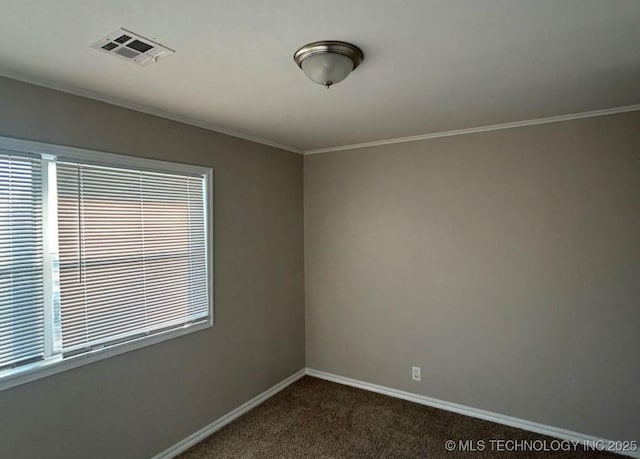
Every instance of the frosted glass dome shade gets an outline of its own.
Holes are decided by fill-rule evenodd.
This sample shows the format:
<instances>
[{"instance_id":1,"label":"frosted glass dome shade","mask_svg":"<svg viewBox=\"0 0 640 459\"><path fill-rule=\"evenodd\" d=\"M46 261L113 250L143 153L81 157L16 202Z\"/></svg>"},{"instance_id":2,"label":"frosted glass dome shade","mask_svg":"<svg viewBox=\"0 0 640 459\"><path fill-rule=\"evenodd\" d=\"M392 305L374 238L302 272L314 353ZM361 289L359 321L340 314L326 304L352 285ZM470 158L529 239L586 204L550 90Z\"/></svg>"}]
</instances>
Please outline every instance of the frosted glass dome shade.
<instances>
[{"instance_id":1,"label":"frosted glass dome shade","mask_svg":"<svg viewBox=\"0 0 640 459\"><path fill-rule=\"evenodd\" d=\"M303 46L295 52L293 58L296 63L310 79L316 83L321 84L328 87L345 79L362 62L364 55L359 47L346 42L329 40L313 42Z\"/></svg>"},{"instance_id":2,"label":"frosted glass dome shade","mask_svg":"<svg viewBox=\"0 0 640 459\"><path fill-rule=\"evenodd\" d=\"M323 54L316 54L306 58L301 64L301 68L308 78L317 83L327 86L338 83L346 78L354 68L354 63L349 57L338 54L327 53Z\"/></svg>"}]
</instances>

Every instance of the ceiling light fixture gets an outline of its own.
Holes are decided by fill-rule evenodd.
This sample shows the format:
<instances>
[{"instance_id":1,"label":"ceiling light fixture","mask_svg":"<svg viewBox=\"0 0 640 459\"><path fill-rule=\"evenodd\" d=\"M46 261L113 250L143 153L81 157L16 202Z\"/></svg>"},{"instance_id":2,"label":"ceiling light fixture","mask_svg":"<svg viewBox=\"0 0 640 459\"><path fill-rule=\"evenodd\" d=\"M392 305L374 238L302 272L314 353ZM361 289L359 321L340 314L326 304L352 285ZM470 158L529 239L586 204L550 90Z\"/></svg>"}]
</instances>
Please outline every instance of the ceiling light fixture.
<instances>
[{"instance_id":1,"label":"ceiling light fixture","mask_svg":"<svg viewBox=\"0 0 640 459\"><path fill-rule=\"evenodd\" d=\"M363 52L356 46L349 43L338 41L316 41L303 46L296 51L293 57L295 62L303 71L309 79L328 88L337 83L345 79L351 72L357 68L364 58Z\"/></svg>"}]
</instances>

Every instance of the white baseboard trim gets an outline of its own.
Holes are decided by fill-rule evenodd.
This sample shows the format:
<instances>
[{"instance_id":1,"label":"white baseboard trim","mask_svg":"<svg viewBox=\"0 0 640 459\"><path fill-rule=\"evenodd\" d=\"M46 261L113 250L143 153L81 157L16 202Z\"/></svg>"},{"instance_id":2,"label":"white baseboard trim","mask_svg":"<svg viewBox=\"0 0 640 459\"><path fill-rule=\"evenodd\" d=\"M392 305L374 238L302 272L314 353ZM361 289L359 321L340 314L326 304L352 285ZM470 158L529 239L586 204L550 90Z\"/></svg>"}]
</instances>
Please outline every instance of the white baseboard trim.
<instances>
[{"instance_id":1,"label":"white baseboard trim","mask_svg":"<svg viewBox=\"0 0 640 459\"><path fill-rule=\"evenodd\" d=\"M152 458L153 459L170 459L185 451L189 448L244 414L262 403L288 386L304 376L307 372L304 368L295 373L228 413L212 422L206 426L175 444Z\"/></svg>"},{"instance_id":2,"label":"white baseboard trim","mask_svg":"<svg viewBox=\"0 0 640 459\"><path fill-rule=\"evenodd\" d=\"M530 421L450 402L366 382L345 377L313 369L307 367L306 374L315 377L337 383L362 389L448 411L525 430L567 441L576 442L580 444L605 445L615 442L604 439ZM636 451L610 451L619 454L636 458L640 458L640 450Z\"/></svg>"}]
</instances>

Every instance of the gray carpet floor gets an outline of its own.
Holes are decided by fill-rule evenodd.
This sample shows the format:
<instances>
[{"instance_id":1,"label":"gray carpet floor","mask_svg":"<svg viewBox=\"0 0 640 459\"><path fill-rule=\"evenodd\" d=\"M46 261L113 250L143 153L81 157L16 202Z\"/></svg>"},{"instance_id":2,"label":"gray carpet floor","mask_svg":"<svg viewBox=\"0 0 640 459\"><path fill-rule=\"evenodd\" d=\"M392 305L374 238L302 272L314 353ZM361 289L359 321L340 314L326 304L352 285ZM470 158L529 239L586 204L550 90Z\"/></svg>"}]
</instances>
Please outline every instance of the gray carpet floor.
<instances>
[{"instance_id":1,"label":"gray carpet floor","mask_svg":"<svg viewBox=\"0 0 640 459\"><path fill-rule=\"evenodd\" d=\"M548 446L555 439L513 428L322 380L306 376L180 455L181 459L222 458L452 458L467 457L480 459L489 458L618 458L622 456L607 453L578 451L544 452L509 452L492 450L490 440L546 440ZM486 450L475 452L447 451L444 444L448 440L484 440Z\"/></svg>"}]
</instances>

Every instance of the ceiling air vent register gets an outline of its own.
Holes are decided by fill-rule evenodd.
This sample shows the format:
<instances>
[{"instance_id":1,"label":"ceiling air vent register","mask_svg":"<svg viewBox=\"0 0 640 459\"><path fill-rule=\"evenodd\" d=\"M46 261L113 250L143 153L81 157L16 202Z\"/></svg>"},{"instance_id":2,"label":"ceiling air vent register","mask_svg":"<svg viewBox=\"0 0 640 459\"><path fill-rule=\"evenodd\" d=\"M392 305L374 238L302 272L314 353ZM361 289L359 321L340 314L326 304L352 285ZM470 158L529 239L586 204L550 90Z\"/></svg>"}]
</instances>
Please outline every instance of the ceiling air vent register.
<instances>
[{"instance_id":1,"label":"ceiling air vent register","mask_svg":"<svg viewBox=\"0 0 640 459\"><path fill-rule=\"evenodd\" d=\"M175 51L154 41L141 36L125 29L121 28L91 45L92 48L99 50L142 66L146 66L158 61L158 60L174 53Z\"/></svg>"}]
</instances>

